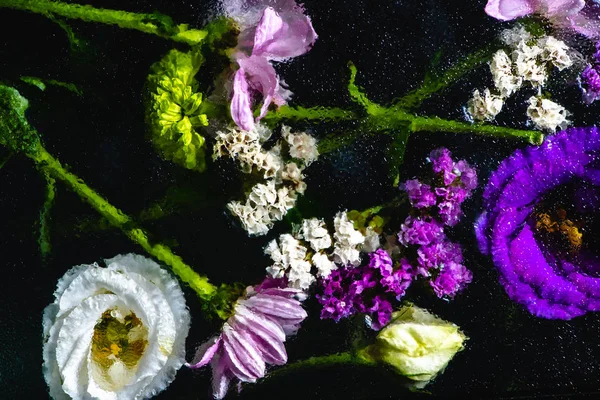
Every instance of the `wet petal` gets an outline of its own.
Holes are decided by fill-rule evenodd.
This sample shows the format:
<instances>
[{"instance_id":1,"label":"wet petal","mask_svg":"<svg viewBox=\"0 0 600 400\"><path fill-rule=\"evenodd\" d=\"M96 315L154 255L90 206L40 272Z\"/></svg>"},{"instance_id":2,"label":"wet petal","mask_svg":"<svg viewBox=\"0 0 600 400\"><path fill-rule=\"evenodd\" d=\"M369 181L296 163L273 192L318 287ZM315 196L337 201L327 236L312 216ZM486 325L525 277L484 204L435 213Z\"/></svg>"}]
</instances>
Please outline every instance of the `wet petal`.
<instances>
[{"instance_id":1,"label":"wet petal","mask_svg":"<svg viewBox=\"0 0 600 400\"><path fill-rule=\"evenodd\" d=\"M230 107L230 109L233 121L242 129L248 131L252 130L254 127L254 119L251 107L251 98L245 72L243 68L240 68L235 74L233 84L233 95Z\"/></svg>"}]
</instances>

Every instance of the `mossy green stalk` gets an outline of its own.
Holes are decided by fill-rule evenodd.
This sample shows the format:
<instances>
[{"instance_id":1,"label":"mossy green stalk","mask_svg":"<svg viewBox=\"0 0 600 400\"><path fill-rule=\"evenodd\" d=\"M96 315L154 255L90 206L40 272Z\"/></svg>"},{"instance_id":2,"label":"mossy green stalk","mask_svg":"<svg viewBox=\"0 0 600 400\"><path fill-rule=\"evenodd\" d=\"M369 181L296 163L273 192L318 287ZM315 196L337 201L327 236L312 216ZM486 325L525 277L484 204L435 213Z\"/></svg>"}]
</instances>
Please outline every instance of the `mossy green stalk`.
<instances>
[{"instance_id":1,"label":"mossy green stalk","mask_svg":"<svg viewBox=\"0 0 600 400\"><path fill-rule=\"evenodd\" d=\"M56 180L47 173L44 173L44 177L46 181L46 190L44 203L40 212L39 227L40 231L38 241L41 255L44 260L48 257L51 252L50 229L51 208L54 204L56 195Z\"/></svg>"},{"instance_id":2,"label":"mossy green stalk","mask_svg":"<svg viewBox=\"0 0 600 400\"><path fill-rule=\"evenodd\" d=\"M346 365L351 365L372 367L377 366L377 363L363 358L360 358L349 352L343 352L322 356L317 356L287 364L283 367L275 370L269 373L270 378L283 375L305 369L312 369L322 367L332 367Z\"/></svg>"},{"instance_id":3,"label":"mossy green stalk","mask_svg":"<svg viewBox=\"0 0 600 400\"><path fill-rule=\"evenodd\" d=\"M77 19L87 22L93 22L119 26L120 28L131 29L154 35L178 42L194 45L200 44L208 35L207 31L195 29L189 29L186 24L175 24L170 17L158 13L148 14L128 12L117 10L101 9L86 5L81 5L45 0L0 0L0 7L4 7L32 12L48 16L55 15L72 19Z\"/></svg>"},{"instance_id":4,"label":"mossy green stalk","mask_svg":"<svg viewBox=\"0 0 600 400\"><path fill-rule=\"evenodd\" d=\"M188 284L198 295L202 300L209 301L217 291L217 287L211 284L206 277L199 275L168 247L164 245L151 243L145 231L137 226L134 221L120 210L112 205L75 175L65 169L58 160L46 151L40 143L35 151L27 154L36 164L43 173L63 182L111 223L122 230L131 240L138 244L147 252L171 268L174 273L184 282Z\"/></svg>"}]
</instances>

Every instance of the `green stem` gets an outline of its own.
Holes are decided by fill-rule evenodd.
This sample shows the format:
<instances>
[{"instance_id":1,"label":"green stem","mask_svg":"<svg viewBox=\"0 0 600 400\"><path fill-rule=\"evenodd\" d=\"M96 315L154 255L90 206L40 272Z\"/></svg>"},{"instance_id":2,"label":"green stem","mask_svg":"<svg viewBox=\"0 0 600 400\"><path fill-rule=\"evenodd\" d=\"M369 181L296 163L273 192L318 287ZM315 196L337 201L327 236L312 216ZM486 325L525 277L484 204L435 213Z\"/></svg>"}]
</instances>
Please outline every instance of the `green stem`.
<instances>
[{"instance_id":1,"label":"green stem","mask_svg":"<svg viewBox=\"0 0 600 400\"><path fill-rule=\"evenodd\" d=\"M69 172L50 154L39 143L35 150L27 154L36 164L39 169L44 173L63 182L111 223L122 230L131 240L138 244L147 252L170 267L175 274L195 291L201 299L208 301L216 294L217 288L209 282L207 278L198 274L179 257L172 252L169 247L162 244L152 244L146 233L128 216L112 205L75 175Z\"/></svg>"},{"instance_id":2,"label":"green stem","mask_svg":"<svg viewBox=\"0 0 600 400\"><path fill-rule=\"evenodd\" d=\"M453 66L437 78L432 78L426 77L421 87L410 92L398 100L392 107L397 110L404 109L413 109L421 105L421 103L432 95L448 87L467 74L488 61L491 57L494 47L490 46L486 48L469 55L464 59Z\"/></svg>"},{"instance_id":3,"label":"green stem","mask_svg":"<svg viewBox=\"0 0 600 400\"><path fill-rule=\"evenodd\" d=\"M2 169L7 162L11 159L14 154L11 150L6 156L1 158L0 161L0 169Z\"/></svg>"},{"instance_id":4,"label":"green stem","mask_svg":"<svg viewBox=\"0 0 600 400\"><path fill-rule=\"evenodd\" d=\"M317 356L287 364L283 367L275 370L268 374L270 378L283 375L307 368L330 367L345 365L365 366L372 367L377 365L374 361L370 361L358 357L349 352L344 352L340 353L337 353L324 356Z\"/></svg>"},{"instance_id":5,"label":"green stem","mask_svg":"<svg viewBox=\"0 0 600 400\"><path fill-rule=\"evenodd\" d=\"M50 211L55 201L56 191L56 180L47 173L43 173L46 181L46 197L40 212L39 229L40 227L39 238L39 243L41 255L44 260L47 258L51 251L50 232Z\"/></svg>"},{"instance_id":6,"label":"green stem","mask_svg":"<svg viewBox=\"0 0 600 400\"><path fill-rule=\"evenodd\" d=\"M186 24L177 25L167 16L156 13L152 14L146 14L95 8L91 6L65 3L46 0L0 0L0 7L5 7L37 13L44 15L58 15L62 17L82 20L86 22L96 22L119 26L123 28L136 30L175 41L195 45L201 43L207 36L207 31L188 28Z\"/></svg>"}]
</instances>

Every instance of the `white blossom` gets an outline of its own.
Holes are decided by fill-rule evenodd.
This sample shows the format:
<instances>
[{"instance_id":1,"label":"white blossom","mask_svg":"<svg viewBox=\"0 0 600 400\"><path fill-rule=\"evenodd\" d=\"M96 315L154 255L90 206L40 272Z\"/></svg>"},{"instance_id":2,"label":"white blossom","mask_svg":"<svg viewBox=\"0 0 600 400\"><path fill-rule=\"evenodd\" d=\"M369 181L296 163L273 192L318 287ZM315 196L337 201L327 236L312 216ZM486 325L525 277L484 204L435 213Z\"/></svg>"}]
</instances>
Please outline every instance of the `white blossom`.
<instances>
[{"instance_id":1,"label":"white blossom","mask_svg":"<svg viewBox=\"0 0 600 400\"><path fill-rule=\"evenodd\" d=\"M374 231L371 227L367 227L365 234L365 239L362 245L361 250L365 252L373 252L380 248L380 239L379 234Z\"/></svg>"},{"instance_id":2,"label":"white blossom","mask_svg":"<svg viewBox=\"0 0 600 400\"><path fill-rule=\"evenodd\" d=\"M235 215L240 221L247 232L251 235L263 235L267 233L272 226L273 222L270 216L269 210L263 206L253 206L249 204L242 204L236 200L227 204L227 207L233 215Z\"/></svg>"},{"instance_id":3,"label":"white blossom","mask_svg":"<svg viewBox=\"0 0 600 400\"><path fill-rule=\"evenodd\" d=\"M538 41L538 45L542 48L541 58L545 61L551 63L560 70L567 68L572 66L573 62L569 54L569 47L563 42L551 36L547 36L542 38Z\"/></svg>"},{"instance_id":4,"label":"white blossom","mask_svg":"<svg viewBox=\"0 0 600 400\"><path fill-rule=\"evenodd\" d=\"M319 154L318 152L316 139L306 133L291 133L290 127L284 126L282 129L282 135L289 145L289 152L291 157L303 160L306 166L310 165L313 161L317 160Z\"/></svg>"},{"instance_id":5,"label":"white blossom","mask_svg":"<svg viewBox=\"0 0 600 400\"><path fill-rule=\"evenodd\" d=\"M264 249L265 254L269 255L274 262L271 266L267 267L267 273L276 278L287 276L290 287L306 290L315 280L311 273L311 263L305 260L307 252L307 248L302 245L301 242L289 234L284 234L279 237L279 246L276 240L271 241Z\"/></svg>"},{"instance_id":6,"label":"white blossom","mask_svg":"<svg viewBox=\"0 0 600 400\"><path fill-rule=\"evenodd\" d=\"M338 269L335 263L331 261L327 255L323 253L315 253L312 257L312 264L316 267L317 271L317 275L324 278L328 277L332 271Z\"/></svg>"},{"instance_id":7,"label":"white blossom","mask_svg":"<svg viewBox=\"0 0 600 400\"><path fill-rule=\"evenodd\" d=\"M474 91L472 99L470 99L467 105L467 111L474 120L481 121L490 121L494 119L497 114L501 111L503 104L503 99L499 96L490 93L490 89L485 89L482 97L478 89Z\"/></svg>"},{"instance_id":8,"label":"white blossom","mask_svg":"<svg viewBox=\"0 0 600 400\"><path fill-rule=\"evenodd\" d=\"M502 32L500 36L502 41L508 46L513 48L517 46L521 42L528 42L531 38L531 34L521 25L516 25L511 29L507 29Z\"/></svg>"},{"instance_id":9,"label":"white blossom","mask_svg":"<svg viewBox=\"0 0 600 400\"><path fill-rule=\"evenodd\" d=\"M309 242L312 248L317 252L321 250L330 248L332 244L332 239L325 225L325 222L316 218L304 219L302 225L300 232L300 237Z\"/></svg>"},{"instance_id":10,"label":"white blossom","mask_svg":"<svg viewBox=\"0 0 600 400\"><path fill-rule=\"evenodd\" d=\"M564 107L550 100L539 97L532 96L528 101L527 115L534 124L537 129L555 132L557 128L563 129L567 127L570 122L567 120L568 112Z\"/></svg>"},{"instance_id":11,"label":"white blossom","mask_svg":"<svg viewBox=\"0 0 600 400\"><path fill-rule=\"evenodd\" d=\"M512 62L510 58L504 50L499 50L494 55L490 64L490 68L495 86L499 91L501 96L506 98L519 89L522 83L522 78L513 74L512 67Z\"/></svg>"},{"instance_id":12,"label":"white blossom","mask_svg":"<svg viewBox=\"0 0 600 400\"><path fill-rule=\"evenodd\" d=\"M344 212L338 212L334 219L334 223L335 231L334 236L335 242L333 254L336 262L346 265L350 264L357 265L360 261L360 253L357 247L363 243L365 239L361 232L355 229L352 222L348 220L347 214Z\"/></svg>"},{"instance_id":13,"label":"white blossom","mask_svg":"<svg viewBox=\"0 0 600 400\"><path fill-rule=\"evenodd\" d=\"M288 181L292 183L294 188L298 193L303 194L306 188L306 185L303 180L304 176L302 173L302 169L300 169L296 163L290 162L285 165L281 172L281 179L284 181Z\"/></svg>"},{"instance_id":14,"label":"white blossom","mask_svg":"<svg viewBox=\"0 0 600 400\"><path fill-rule=\"evenodd\" d=\"M512 56L515 67L516 75L520 77L525 81L530 82L532 86L537 87L543 86L547 78L547 68L545 63L541 59L542 49L536 45L530 46L523 41L521 41L513 52Z\"/></svg>"},{"instance_id":15,"label":"white blossom","mask_svg":"<svg viewBox=\"0 0 600 400\"><path fill-rule=\"evenodd\" d=\"M43 334L44 338L43 365L44 376L53 399L107 399L122 400L150 398L166 388L185 361L185 340L189 331L190 317L183 294L176 280L151 260L138 255L120 255L107 261L106 269L95 264L77 266L68 271L58 282L54 302L44 310Z\"/></svg>"}]
</instances>

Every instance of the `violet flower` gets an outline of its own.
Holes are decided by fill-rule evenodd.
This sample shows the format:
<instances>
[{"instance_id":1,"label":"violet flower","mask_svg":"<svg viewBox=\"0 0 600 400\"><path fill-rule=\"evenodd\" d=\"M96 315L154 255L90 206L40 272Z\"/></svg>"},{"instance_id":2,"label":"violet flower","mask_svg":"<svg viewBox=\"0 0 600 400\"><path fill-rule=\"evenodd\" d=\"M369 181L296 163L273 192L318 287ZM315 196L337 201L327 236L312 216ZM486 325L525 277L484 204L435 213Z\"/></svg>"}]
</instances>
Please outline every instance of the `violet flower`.
<instances>
[{"instance_id":1,"label":"violet flower","mask_svg":"<svg viewBox=\"0 0 600 400\"><path fill-rule=\"evenodd\" d=\"M225 0L224 6L226 13L240 23L241 30L236 51L233 56L239 67L233 78L233 95L230 107L232 118L241 129L252 130L255 124L252 108L253 98L260 94L263 100L258 121L266 115L269 106L272 102L279 106L286 104L291 94L279 79L271 61L282 61L305 54L310 49L317 38L309 17L305 15L302 7L296 4L294 0L259 0L247 1Z\"/></svg>"},{"instance_id":2,"label":"violet flower","mask_svg":"<svg viewBox=\"0 0 600 400\"><path fill-rule=\"evenodd\" d=\"M585 103L590 104L599 99L600 99L600 41L596 45L596 52L594 53L592 63L587 65L580 77L579 80L583 95L583 99Z\"/></svg>"},{"instance_id":3,"label":"violet flower","mask_svg":"<svg viewBox=\"0 0 600 400\"><path fill-rule=\"evenodd\" d=\"M561 28L571 29L579 33L589 37L597 37L600 33L600 22L597 17L600 16L600 6L593 0L488 0L485 9L487 14L497 19L504 21L511 20L528 15L535 14L547 19L553 24Z\"/></svg>"},{"instance_id":4,"label":"violet flower","mask_svg":"<svg viewBox=\"0 0 600 400\"><path fill-rule=\"evenodd\" d=\"M484 192L484 205L486 210L479 218L475 226L476 235L482 252L491 255L500 275L500 280L510 298L526 307L529 312L539 317L567 320L590 311L600 310L600 266L594 216L600 199L599 187L600 181L600 132L595 128L573 128L551 136L539 147L531 146L523 150L518 150L502 162L498 169L491 175Z\"/></svg>"},{"instance_id":5,"label":"violet flower","mask_svg":"<svg viewBox=\"0 0 600 400\"><path fill-rule=\"evenodd\" d=\"M230 383L234 378L241 382L254 382L265 375L266 364L281 365L287 363L287 355L284 345L287 335L295 334L301 322L308 316L302 307L300 301L295 298L302 295L302 291L293 288L281 287L281 279L267 279L260 285L247 288L245 296L237 301L233 314L224 324L220 335L211 339L198 348L194 362L186 365L191 368L201 368L210 362L213 372L213 396L217 399L222 399L226 394Z\"/></svg>"}]
</instances>

